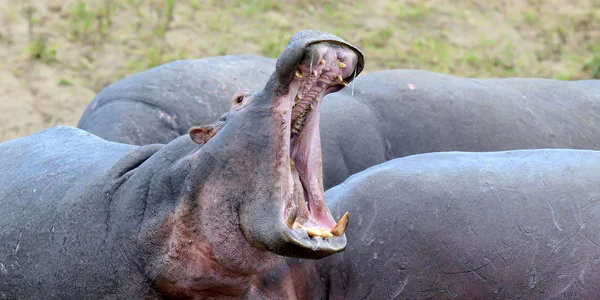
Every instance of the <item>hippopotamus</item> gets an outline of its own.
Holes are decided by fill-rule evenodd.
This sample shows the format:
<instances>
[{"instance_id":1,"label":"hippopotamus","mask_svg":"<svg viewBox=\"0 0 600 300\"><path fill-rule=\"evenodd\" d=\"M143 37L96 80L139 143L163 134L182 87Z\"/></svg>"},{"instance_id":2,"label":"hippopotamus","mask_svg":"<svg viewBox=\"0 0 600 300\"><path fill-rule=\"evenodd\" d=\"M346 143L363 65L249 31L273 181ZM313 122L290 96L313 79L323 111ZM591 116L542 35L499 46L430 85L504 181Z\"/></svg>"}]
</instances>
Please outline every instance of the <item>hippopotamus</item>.
<instances>
[{"instance_id":1,"label":"hippopotamus","mask_svg":"<svg viewBox=\"0 0 600 300\"><path fill-rule=\"evenodd\" d=\"M105 139L112 141L136 145L147 145L155 143L165 144L186 133L192 127L199 124L210 124L229 109L231 96L240 90L258 91L263 87L275 69L275 59L254 55L242 54L211 57L199 59L174 61L130 76L111 84L100 92L87 107L79 122L78 127Z\"/></svg>"},{"instance_id":2,"label":"hippopotamus","mask_svg":"<svg viewBox=\"0 0 600 300\"><path fill-rule=\"evenodd\" d=\"M345 233L350 243L344 252L319 260L290 259L255 282L268 297L286 299L596 299L600 293L600 186L597 179L600 166L600 151L569 149L527 149L511 151L489 152L440 152L414 155L388 161L355 174L325 193L329 206L335 217L349 212L351 225Z\"/></svg>"},{"instance_id":3,"label":"hippopotamus","mask_svg":"<svg viewBox=\"0 0 600 300\"><path fill-rule=\"evenodd\" d=\"M340 183L350 175L391 159L417 154L444 151L459 151L478 152L546 148L592 149L600 150L600 80L565 81L536 78L498 78L476 79L416 70L385 70L363 75L354 82L354 90L347 88L326 98L323 105L321 130L325 183L327 189Z\"/></svg>"},{"instance_id":4,"label":"hippopotamus","mask_svg":"<svg viewBox=\"0 0 600 300\"><path fill-rule=\"evenodd\" d=\"M421 153L445 151L493 151L544 148L600 149L600 80L563 81L537 78L476 79L416 70L385 70L363 75L339 92L326 96L322 105L322 120L320 129L323 153L324 185L326 189L337 185L350 175L391 159ZM195 120L189 123L203 124L214 122L198 111L205 109L194 101L194 91L201 95L202 86L189 79L179 88L170 88L185 80L178 77L163 76L159 70L185 74L190 78L199 77L185 71L195 69L196 60L168 64L115 83L97 96L92 105L110 97L118 98L122 90L129 88L136 98L163 106L170 106L172 99L180 99L174 106L186 102L179 120ZM95 111L96 119L90 119L89 108L80 123L80 127L114 141L134 140L142 144L164 142L160 133L163 129L153 126L148 122L162 122L153 114L137 113L116 102L112 111L120 111L121 121L114 124L102 123L98 120L113 120L108 111ZM146 83L157 81L171 91L168 98L161 98L161 93L153 93ZM223 100L216 97L211 99L214 107ZM129 124L130 130L121 130L123 123ZM264 66L269 62L262 62L256 65ZM198 110L187 109L196 105ZM179 129L184 130L189 124Z\"/></svg>"},{"instance_id":5,"label":"hippopotamus","mask_svg":"<svg viewBox=\"0 0 600 300\"><path fill-rule=\"evenodd\" d=\"M325 202L322 181L319 129L321 97L340 89L362 71L365 59L358 49L335 35L317 31L301 31L292 38L277 60L276 69L260 92L251 94L244 91L234 94L226 120L191 128L187 133L168 143L139 146L107 141L80 129L69 127L58 127L0 144L0 186L0 298L17 299L149 299L170 298L209 299L261 298L262 292L251 285L254 278L282 262L283 256L317 260L343 251L348 243L344 233L348 225L348 215L335 222Z\"/></svg>"}]
</instances>

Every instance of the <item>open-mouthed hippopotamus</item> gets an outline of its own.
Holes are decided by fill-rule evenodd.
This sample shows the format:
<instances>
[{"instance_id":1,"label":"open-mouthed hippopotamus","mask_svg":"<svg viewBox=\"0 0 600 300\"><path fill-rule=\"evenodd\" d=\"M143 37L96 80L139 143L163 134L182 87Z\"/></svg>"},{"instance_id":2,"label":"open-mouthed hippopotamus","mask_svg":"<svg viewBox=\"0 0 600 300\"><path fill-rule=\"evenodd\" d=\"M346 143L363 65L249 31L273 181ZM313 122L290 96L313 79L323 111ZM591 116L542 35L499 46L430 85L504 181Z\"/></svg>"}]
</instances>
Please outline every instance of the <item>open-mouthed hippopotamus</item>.
<instances>
[{"instance_id":1,"label":"open-mouthed hippopotamus","mask_svg":"<svg viewBox=\"0 0 600 300\"><path fill-rule=\"evenodd\" d=\"M600 188L599 179L600 151L544 149L503 152L442 152L416 155L392 160L357 173L325 193L333 216L349 212L352 224L345 233L350 243L344 252L318 261L291 259L263 277L255 283L268 297L294 299L597 299L600 292Z\"/></svg>"},{"instance_id":2,"label":"open-mouthed hippopotamus","mask_svg":"<svg viewBox=\"0 0 600 300\"><path fill-rule=\"evenodd\" d=\"M0 144L0 187L0 298L17 299L152 299L157 298L224 299L260 297L261 292L250 287L255 274L262 273L282 262L282 256L317 259L342 251L346 246L347 216L336 223L325 204L322 183L319 131L319 100L326 94L339 90L363 69L363 57L359 50L334 35L315 31L303 31L294 36L277 61L277 68L262 91L255 94L239 93L234 96L226 121L190 129L189 133L163 145L138 146L109 142L76 128L58 127ZM298 95L310 101L294 102Z\"/></svg>"},{"instance_id":3,"label":"open-mouthed hippopotamus","mask_svg":"<svg viewBox=\"0 0 600 300\"><path fill-rule=\"evenodd\" d=\"M136 145L146 145L156 143L165 144L186 133L192 126L211 123L229 109L231 96L236 92L243 89L257 91L263 87L275 69L275 59L252 55L227 55L193 60L182 60L169 63L135 74L110 85L101 91L87 107L79 122L78 127L105 139L112 141Z\"/></svg>"},{"instance_id":4,"label":"open-mouthed hippopotamus","mask_svg":"<svg viewBox=\"0 0 600 300\"><path fill-rule=\"evenodd\" d=\"M535 148L573 148L600 149L600 80L564 81L545 79L517 78L501 79L473 79L416 70L390 70L374 72L359 77L348 87L339 92L325 97L322 107L321 135L323 154L324 185L326 189L338 184L350 175L393 158L422 153L442 151L493 151ZM192 83L172 90L171 98L160 98L160 94L146 90L146 82L153 80L151 70L137 75L139 79L115 82L110 92L103 92L95 99L104 99L106 94L118 96L120 90L129 87L143 99L166 106L170 99L191 99ZM98 126L109 133L100 137L117 136L109 139L121 141L129 137L120 136L120 123L116 121L114 127L101 125L84 114L81 124L88 124L84 128L93 132ZM135 139L143 144L156 143L159 130L152 126L131 126L137 130ZM141 115L128 110L121 112L120 117L130 124L147 124L149 118L153 121L159 121L151 114ZM170 70L191 70L196 61L189 61L176 64L168 64L161 67ZM187 114L183 113L179 119L195 120L196 124L211 123L202 113ZM162 75L161 80L165 87L172 87L176 81ZM98 111L98 119L111 118ZM214 104L223 101L214 97ZM149 138L138 138L142 133ZM196 105L192 102L185 107Z\"/></svg>"}]
</instances>

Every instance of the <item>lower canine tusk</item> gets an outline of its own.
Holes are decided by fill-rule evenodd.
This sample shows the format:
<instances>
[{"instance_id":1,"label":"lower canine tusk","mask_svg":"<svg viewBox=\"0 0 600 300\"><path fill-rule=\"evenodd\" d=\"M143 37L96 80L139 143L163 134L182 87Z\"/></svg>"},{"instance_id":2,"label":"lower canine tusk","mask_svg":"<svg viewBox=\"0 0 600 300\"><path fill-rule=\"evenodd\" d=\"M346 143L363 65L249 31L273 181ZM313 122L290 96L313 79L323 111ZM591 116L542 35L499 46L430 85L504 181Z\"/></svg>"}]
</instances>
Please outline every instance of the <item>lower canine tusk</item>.
<instances>
[{"instance_id":1,"label":"lower canine tusk","mask_svg":"<svg viewBox=\"0 0 600 300\"><path fill-rule=\"evenodd\" d=\"M331 230L331 233L335 236L342 236L345 232L346 231L349 219L349 215L347 211L343 216L338 222L335 227Z\"/></svg>"}]
</instances>

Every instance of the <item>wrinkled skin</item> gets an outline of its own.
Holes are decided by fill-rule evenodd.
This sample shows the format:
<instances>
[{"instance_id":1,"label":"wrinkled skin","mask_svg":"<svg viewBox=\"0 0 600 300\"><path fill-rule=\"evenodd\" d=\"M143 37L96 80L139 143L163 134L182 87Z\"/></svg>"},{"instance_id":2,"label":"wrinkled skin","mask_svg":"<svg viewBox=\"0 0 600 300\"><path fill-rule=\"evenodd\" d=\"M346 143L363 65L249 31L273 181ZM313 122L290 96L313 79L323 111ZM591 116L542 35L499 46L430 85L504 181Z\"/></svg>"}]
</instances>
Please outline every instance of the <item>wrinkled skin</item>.
<instances>
[{"instance_id":1,"label":"wrinkled skin","mask_svg":"<svg viewBox=\"0 0 600 300\"><path fill-rule=\"evenodd\" d=\"M339 185L326 192L328 203L335 217L348 211L353 218L346 234L350 243L345 252L317 261L291 259L255 282L270 298L306 299L596 299L600 293L600 187L598 180L600 165L600 151L545 149L479 153L449 152L423 154L392 160L355 174Z\"/></svg>"},{"instance_id":2,"label":"wrinkled skin","mask_svg":"<svg viewBox=\"0 0 600 300\"><path fill-rule=\"evenodd\" d=\"M415 70L390 70L374 72L357 78L352 85L339 92L325 97L322 109L321 135L323 154L324 185L326 189L341 183L345 178L366 168L394 158L415 154L442 151L492 151L541 148L567 148L600 149L600 80L564 81L545 79L472 79ZM119 81L112 86L135 86L143 97L159 104L163 101L154 94L144 92L148 74L135 81ZM145 124L152 115L134 115L125 110L122 117L132 123ZM143 145L156 142L153 136L161 130L149 126L140 129L142 135L146 130L152 137L146 140L139 140ZM185 116L198 124L212 123L214 119L204 118L205 114L196 113ZM116 127L102 127L117 136L111 140L124 140ZM159 68L188 70L182 62L178 65L167 64ZM189 86L173 90L174 94L188 95ZM103 125L87 120L89 130ZM173 85L169 78L164 78L165 86ZM217 103L222 100L214 98L212 102ZM83 115L82 123L89 117ZM194 60L186 64L195 65Z\"/></svg>"},{"instance_id":3,"label":"wrinkled skin","mask_svg":"<svg viewBox=\"0 0 600 300\"><path fill-rule=\"evenodd\" d=\"M17 299L214 299L237 299L262 298L263 293L251 285L255 277L281 263L283 256L318 259L343 251L346 246L345 234L327 234L339 228L324 201L321 166L318 103L310 112L293 103L298 94L318 96L314 100L343 88L342 83L331 79L337 76L347 81L362 70L364 62L359 50L335 36L318 31L303 31L294 36L277 61L277 67L262 90L253 94L239 91L231 100L231 107L226 119L210 125L193 127L189 132L165 145L136 146L110 142L73 127L58 127L0 144L0 184L3 188L0 194L0 298ZM292 114L305 114L305 121L298 132L292 133ZM326 58L329 63L316 65L312 58ZM336 61L346 62L347 68L336 67ZM314 67L316 74L310 77L307 70ZM295 76L296 72L306 73L305 79Z\"/></svg>"},{"instance_id":4,"label":"wrinkled skin","mask_svg":"<svg viewBox=\"0 0 600 300\"><path fill-rule=\"evenodd\" d=\"M138 145L146 145L158 143L165 144L186 133L192 127L199 124L210 124L229 109L231 96L240 89L261 90L275 69L275 59L252 55L228 55L193 60L182 60L169 63L135 74L114 83L102 90L87 107L79 122L78 127L110 141Z\"/></svg>"}]
</instances>

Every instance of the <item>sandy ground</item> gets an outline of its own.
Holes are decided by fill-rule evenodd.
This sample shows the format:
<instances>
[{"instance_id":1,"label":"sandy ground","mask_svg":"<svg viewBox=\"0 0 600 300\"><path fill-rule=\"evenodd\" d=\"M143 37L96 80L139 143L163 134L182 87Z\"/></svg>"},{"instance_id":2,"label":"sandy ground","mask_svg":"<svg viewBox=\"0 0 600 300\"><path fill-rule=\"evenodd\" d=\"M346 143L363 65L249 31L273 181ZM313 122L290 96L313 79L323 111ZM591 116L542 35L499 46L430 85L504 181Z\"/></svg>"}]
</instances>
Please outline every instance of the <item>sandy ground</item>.
<instances>
[{"instance_id":1,"label":"sandy ground","mask_svg":"<svg viewBox=\"0 0 600 300\"><path fill-rule=\"evenodd\" d=\"M0 0L0 142L16 138L56 125L75 125L86 106L101 89L117 79L171 60L226 54L249 53L275 57L294 33L302 29L320 29L336 33L363 49L367 58L367 71L386 68L418 68L469 76L527 76L578 79L591 76L588 65L600 52L600 0L576 0L569 4L563 0L465 1L434 0L430 1L375 1L348 5L338 1L202 1L198 0L172 1L174 8L170 14L167 0L79 1L74 0L16 1Z\"/></svg>"}]
</instances>

